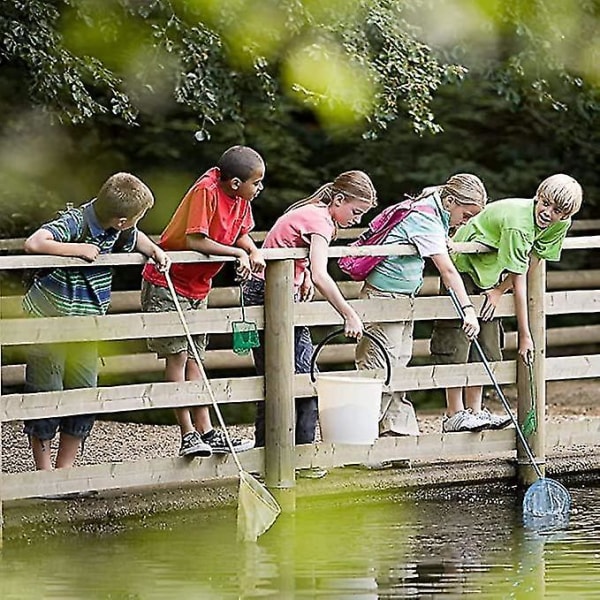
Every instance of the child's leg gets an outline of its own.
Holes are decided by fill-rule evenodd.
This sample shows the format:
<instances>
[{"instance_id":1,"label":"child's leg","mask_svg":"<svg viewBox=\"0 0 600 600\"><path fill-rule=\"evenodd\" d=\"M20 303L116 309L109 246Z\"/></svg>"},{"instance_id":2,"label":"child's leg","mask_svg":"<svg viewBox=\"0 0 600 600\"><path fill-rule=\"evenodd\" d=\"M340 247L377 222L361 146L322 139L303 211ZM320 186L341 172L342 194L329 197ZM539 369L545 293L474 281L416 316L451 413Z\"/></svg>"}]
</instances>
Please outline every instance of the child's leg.
<instances>
[{"instance_id":1,"label":"child's leg","mask_svg":"<svg viewBox=\"0 0 600 600\"><path fill-rule=\"evenodd\" d=\"M313 443L315 439L316 427L318 417L317 398L314 396L306 398L297 398L295 402L296 411L295 442L296 445Z\"/></svg>"},{"instance_id":2,"label":"child's leg","mask_svg":"<svg viewBox=\"0 0 600 600\"><path fill-rule=\"evenodd\" d=\"M418 427L412 406L409 402L404 392L385 389L382 394L379 427L380 435L418 435ZM368 324L366 330L380 341L389 353L393 370L406 367L412 355L413 331L413 321L404 321L396 323L388 323ZM356 347L356 364L359 369L371 369L378 368L385 369L385 358L380 348L370 338L364 337Z\"/></svg>"},{"instance_id":3,"label":"child's leg","mask_svg":"<svg viewBox=\"0 0 600 600\"><path fill-rule=\"evenodd\" d=\"M473 386L464 388L465 400L465 404L467 408L471 409L473 413L478 414L482 409L482 402L483 386Z\"/></svg>"},{"instance_id":4,"label":"child's leg","mask_svg":"<svg viewBox=\"0 0 600 600\"><path fill-rule=\"evenodd\" d=\"M366 330L378 340L387 351L390 357L392 369L407 367L412 355L414 321L403 321L396 323L371 323L366 325ZM413 409L404 392L394 392L384 388L382 396L379 427L380 435L418 435L419 431ZM355 361L358 369L384 369L386 365L385 357L381 349L371 340L365 336L356 346ZM408 297L405 295L380 291L366 284L360 292L360 298L395 298Z\"/></svg>"},{"instance_id":5,"label":"child's leg","mask_svg":"<svg viewBox=\"0 0 600 600\"><path fill-rule=\"evenodd\" d=\"M296 417L295 430L295 443L298 444L314 443L318 414L317 396L313 396L306 398L299 398L295 400ZM310 365L314 350L309 327L296 327L294 331L295 351L295 373L301 374L310 372Z\"/></svg>"},{"instance_id":6,"label":"child's leg","mask_svg":"<svg viewBox=\"0 0 600 600\"><path fill-rule=\"evenodd\" d=\"M465 410L465 405L463 397L463 390L466 388L446 388L446 403L447 407L446 414L451 417L458 412Z\"/></svg>"},{"instance_id":7,"label":"child's leg","mask_svg":"<svg viewBox=\"0 0 600 600\"><path fill-rule=\"evenodd\" d=\"M61 432L59 439L59 447L56 462L56 468L67 468L72 467L82 443L83 438L77 437Z\"/></svg>"},{"instance_id":8,"label":"child's leg","mask_svg":"<svg viewBox=\"0 0 600 600\"><path fill-rule=\"evenodd\" d=\"M188 414L191 412L193 424L192 426L197 431L202 434L206 433L212 430L212 425L208 406L203 406L199 407L192 407ZM202 381L202 376L195 359L189 358L186 364L185 375L186 381Z\"/></svg>"},{"instance_id":9,"label":"child's leg","mask_svg":"<svg viewBox=\"0 0 600 600\"><path fill-rule=\"evenodd\" d=\"M183 351L178 353L166 355L165 381L170 382L183 383L186 379L186 371L188 358L187 352ZM187 434L194 431L194 427L190 410L187 407L183 408L178 408L174 409L175 416L180 428L182 437Z\"/></svg>"},{"instance_id":10,"label":"child's leg","mask_svg":"<svg viewBox=\"0 0 600 600\"><path fill-rule=\"evenodd\" d=\"M52 391L58 391L63 389L63 376L65 368L66 353L65 346L60 344L45 344L37 346L33 346L28 349L24 392L29 393ZM24 422L24 433L28 435L35 465L37 470L52 470L51 449L51 441L56 434L60 421L58 417L28 420Z\"/></svg>"},{"instance_id":11,"label":"child's leg","mask_svg":"<svg viewBox=\"0 0 600 600\"><path fill-rule=\"evenodd\" d=\"M50 440L42 440L30 434L29 438L35 464L36 470L52 470L52 466Z\"/></svg>"},{"instance_id":12,"label":"child's leg","mask_svg":"<svg viewBox=\"0 0 600 600\"><path fill-rule=\"evenodd\" d=\"M66 352L64 384L66 390L96 387L98 382L98 350L96 342L66 343ZM60 418L60 430L59 447L55 467L60 468L67 468L73 466L77 454L85 439L89 436L95 421L95 415L81 414L70 416Z\"/></svg>"}]
</instances>

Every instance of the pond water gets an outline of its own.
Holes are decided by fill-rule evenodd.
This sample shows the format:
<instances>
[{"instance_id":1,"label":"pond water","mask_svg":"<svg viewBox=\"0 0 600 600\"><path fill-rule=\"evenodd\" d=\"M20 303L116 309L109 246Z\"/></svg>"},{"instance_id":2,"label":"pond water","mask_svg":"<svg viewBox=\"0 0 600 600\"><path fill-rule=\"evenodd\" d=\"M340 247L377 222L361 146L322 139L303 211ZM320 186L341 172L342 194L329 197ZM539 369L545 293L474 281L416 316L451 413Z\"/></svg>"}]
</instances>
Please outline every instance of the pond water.
<instances>
[{"instance_id":1,"label":"pond water","mask_svg":"<svg viewBox=\"0 0 600 600\"><path fill-rule=\"evenodd\" d=\"M600 593L600 488L572 488L573 509L567 529L545 534L523 530L513 488L495 486L404 494L362 495L299 500L296 517L284 517L256 544L238 544L235 540L235 508L196 512L173 512L139 520L84 525L78 534L41 533L25 538L8 538L0 555L0 596L1 600L48 599L150 599L301 598L352 599L453 597L476 592L479 598L598 598Z\"/></svg>"}]
</instances>

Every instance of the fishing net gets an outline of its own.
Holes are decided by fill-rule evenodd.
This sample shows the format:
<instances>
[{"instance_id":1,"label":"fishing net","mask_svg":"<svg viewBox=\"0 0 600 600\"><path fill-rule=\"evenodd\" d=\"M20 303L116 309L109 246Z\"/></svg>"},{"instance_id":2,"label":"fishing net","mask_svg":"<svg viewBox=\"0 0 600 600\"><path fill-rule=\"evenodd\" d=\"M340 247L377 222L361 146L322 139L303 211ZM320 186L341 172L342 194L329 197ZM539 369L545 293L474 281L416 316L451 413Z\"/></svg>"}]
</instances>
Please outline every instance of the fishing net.
<instances>
[{"instance_id":1,"label":"fishing net","mask_svg":"<svg viewBox=\"0 0 600 600\"><path fill-rule=\"evenodd\" d=\"M568 524L571 502L571 498L567 489L560 483L552 479L541 477L527 489L523 501L523 520L526 527L537 530L562 528Z\"/></svg>"},{"instance_id":2,"label":"fishing net","mask_svg":"<svg viewBox=\"0 0 600 600\"><path fill-rule=\"evenodd\" d=\"M255 542L259 536L268 530L278 517L281 511L279 504L266 488L251 475L245 471L240 471L239 478L239 486L237 520L237 536L239 541Z\"/></svg>"},{"instance_id":3,"label":"fishing net","mask_svg":"<svg viewBox=\"0 0 600 600\"><path fill-rule=\"evenodd\" d=\"M232 342L232 346L235 353L239 355L245 355L249 353L251 349L259 347L260 343L257 327L255 322L246 319L242 287L240 286L239 295L240 293L240 301L242 316L242 320L232 322L233 337Z\"/></svg>"},{"instance_id":4,"label":"fishing net","mask_svg":"<svg viewBox=\"0 0 600 600\"><path fill-rule=\"evenodd\" d=\"M216 415L225 435L229 449L238 469L239 477L237 536L239 540L255 542L259 536L269 529L281 512L281 508L266 487L243 469L230 437L221 412L200 358L174 288L168 270L165 275L170 293L186 336L191 348L204 384L210 398Z\"/></svg>"},{"instance_id":5,"label":"fishing net","mask_svg":"<svg viewBox=\"0 0 600 600\"><path fill-rule=\"evenodd\" d=\"M536 459L526 438L526 430L531 434L537 429L535 389L533 383L533 363L528 362L532 406L524 421L523 428L520 428L501 389L478 340L474 338L473 343L480 357L486 371L506 411L516 428L515 432L538 478L536 482L530 486L525 494L523 502L523 519L525 527L538 530L562 528L568 523L571 501L570 493L563 485L556 481L544 477L537 463ZM456 295L452 289L448 289L450 297L460 317L464 319L465 315Z\"/></svg>"},{"instance_id":6,"label":"fishing net","mask_svg":"<svg viewBox=\"0 0 600 600\"><path fill-rule=\"evenodd\" d=\"M536 397L536 393L533 375L533 362L528 363L528 375L530 391L531 405L530 409L526 415L521 428L523 433L527 438L537 431L537 420Z\"/></svg>"}]
</instances>

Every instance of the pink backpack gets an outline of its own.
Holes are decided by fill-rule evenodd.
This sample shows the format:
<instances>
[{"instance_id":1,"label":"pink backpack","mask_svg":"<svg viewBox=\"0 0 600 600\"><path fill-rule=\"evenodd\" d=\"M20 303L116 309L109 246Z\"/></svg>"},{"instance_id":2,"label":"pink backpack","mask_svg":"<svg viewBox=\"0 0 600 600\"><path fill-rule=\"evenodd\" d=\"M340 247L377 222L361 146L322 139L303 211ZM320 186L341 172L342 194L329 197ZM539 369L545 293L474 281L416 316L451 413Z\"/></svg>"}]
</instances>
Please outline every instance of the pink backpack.
<instances>
[{"instance_id":1,"label":"pink backpack","mask_svg":"<svg viewBox=\"0 0 600 600\"><path fill-rule=\"evenodd\" d=\"M416 204L414 200L409 199L388 207L370 222L367 230L354 242L349 246L381 245L392 229L413 211L417 211L432 214L436 214L434 209L427 205ZM376 256L343 256L338 261L339 268L354 280L363 281L375 267L387 257L385 256Z\"/></svg>"}]
</instances>

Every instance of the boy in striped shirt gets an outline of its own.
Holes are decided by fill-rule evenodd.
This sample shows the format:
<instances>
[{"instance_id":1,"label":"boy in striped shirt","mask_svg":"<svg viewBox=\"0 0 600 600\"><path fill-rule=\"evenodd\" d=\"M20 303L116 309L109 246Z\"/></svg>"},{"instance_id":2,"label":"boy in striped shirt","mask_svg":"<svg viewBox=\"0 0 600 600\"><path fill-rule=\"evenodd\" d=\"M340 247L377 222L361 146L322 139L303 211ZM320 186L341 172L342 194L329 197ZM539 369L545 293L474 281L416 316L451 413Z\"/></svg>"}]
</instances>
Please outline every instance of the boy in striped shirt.
<instances>
[{"instance_id":1,"label":"boy in striped shirt","mask_svg":"<svg viewBox=\"0 0 600 600\"><path fill-rule=\"evenodd\" d=\"M116 251L130 252L137 251L153 259L160 269L167 269L169 265L168 255L135 226L154 203L153 193L140 179L128 173L113 174L103 185L96 198L78 208L72 208L54 220L43 225L26 240L24 248L27 253L77 257L92 263L99 255ZM33 317L53 317L99 315L106 314L110 302L112 271L110 267L99 266L80 268L54 268L38 273L22 302L26 313ZM25 391L32 393L97 386L97 342L90 342L58 343L31 346L28 350ZM50 443L59 429L60 436L55 468L71 467L81 446L93 427L95 415L75 415L30 420L25 422L24 431L29 437L35 463L37 470L52 470Z\"/></svg>"}]
</instances>

